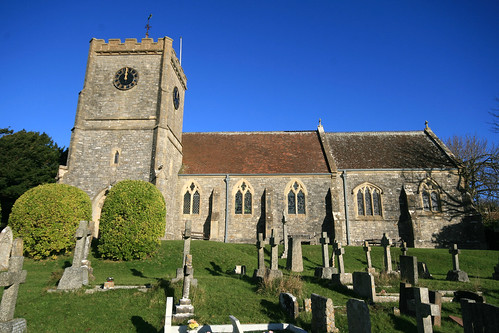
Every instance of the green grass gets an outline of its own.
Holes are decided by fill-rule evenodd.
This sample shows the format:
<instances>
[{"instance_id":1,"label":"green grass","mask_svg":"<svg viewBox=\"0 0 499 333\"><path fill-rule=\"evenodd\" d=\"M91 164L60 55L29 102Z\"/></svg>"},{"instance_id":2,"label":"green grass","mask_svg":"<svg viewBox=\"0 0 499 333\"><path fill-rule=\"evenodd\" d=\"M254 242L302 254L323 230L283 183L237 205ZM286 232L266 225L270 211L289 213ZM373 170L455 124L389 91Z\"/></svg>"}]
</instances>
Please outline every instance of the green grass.
<instances>
[{"instance_id":1,"label":"green grass","mask_svg":"<svg viewBox=\"0 0 499 333\"><path fill-rule=\"evenodd\" d=\"M146 260L119 262L91 258L95 279L90 286L77 292L61 293L48 293L48 289L55 288L64 268L70 265L72 257L61 257L55 260L37 261L26 259L24 267L28 272L27 282L20 287L15 317L26 318L29 329L41 332L161 332L164 319L166 296L173 296L176 304L181 295L182 283L173 284L169 282L182 262L183 241L165 241L158 254ZM235 265L247 265L247 275L251 276L257 265L256 249L254 245L242 244L227 244L203 241L193 241L191 247L193 257L194 277L198 279L198 287L191 290L197 321L201 323L216 324L228 323L230 314L234 315L243 323L293 322L282 313L278 304L278 294L260 291L257 284L249 277L242 277L230 274ZM462 250L460 257L461 269L466 271L470 277L471 283L450 282L445 280L446 274L452 267L451 257L447 250L409 249L408 254L417 256L419 261L425 261L435 279L431 280L420 280L420 285L431 289L446 290L462 289L483 291L488 303L499 305L499 282L491 279L493 268L497 263L499 251ZM333 287L326 281L318 281L313 276L315 267L321 264L321 246L303 245L304 272L300 274L303 283L301 295L296 295L301 301L313 292L331 298L336 306L344 306L349 298L355 297L351 291ZM392 309L397 303L382 303L370 307L373 332L416 332L415 319L407 316L394 317ZM85 294L85 290L104 283L107 277L113 277L117 285L140 285L149 284L153 287L146 293L135 290L115 290ZM347 272L362 271L365 266L365 255L361 247L345 247L345 267ZM462 332L462 328L448 319L449 314L460 316L459 305L451 303L443 305L442 328L436 328L434 332ZM346 308L336 308L336 324L342 332L347 332ZM382 268L382 248L372 247L373 264L378 271ZM302 312L294 323L305 329L310 329L311 314ZM378 290L398 291L398 281L393 281L392 285L376 286ZM398 258L400 249L392 249L393 259ZM286 266L285 258L279 261L280 269ZM268 261L270 248L266 247L266 257ZM290 274L284 270L285 277Z\"/></svg>"}]
</instances>

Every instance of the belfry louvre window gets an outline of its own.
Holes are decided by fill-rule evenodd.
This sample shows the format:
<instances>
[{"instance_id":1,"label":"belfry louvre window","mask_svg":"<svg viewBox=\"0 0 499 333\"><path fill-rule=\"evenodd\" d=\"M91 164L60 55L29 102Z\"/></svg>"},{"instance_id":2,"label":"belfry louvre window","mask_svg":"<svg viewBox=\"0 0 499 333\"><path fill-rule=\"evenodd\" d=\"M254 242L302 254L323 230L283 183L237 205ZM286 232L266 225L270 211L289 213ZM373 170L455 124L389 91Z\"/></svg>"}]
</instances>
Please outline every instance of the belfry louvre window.
<instances>
[{"instance_id":1,"label":"belfry louvre window","mask_svg":"<svg viewBox=\"0 0 499 333\"><path fill-rule=\"evenodd\" d=\"M183 214L199 214L200 206L200 195L198 187L193 181L185 190L183 200Z\"/></svg>"},{"instance_id":2,"label":"belfry louvre window","mask_svg":"<svg viewBox=\"0 0 499 333\"><path fill-rule=\"evenodd\" d=\"M356 190L357 210L357 214L360 216L382 216L381 195L381 191L373 186L367 185L363 185Z\"/></svg>"},{"instance_id":3,"label":"belfry louvre window","mask_svg":"<svg viewBox=\"0 0 499 333\"><path fill-rule=\"evenodd\" d=\"M251 188L244 180L236 187L235 200L235 214L252 214L252 195Z\"/></svg>"},{"instance_id":4,"label":"belfry louvre window","mask_svg":"<svg viewBox=\"0 0 499 333\"><path fill-rule=\"evenodd\" d=\"M422 201L423 210L426 211L437 212L441 211L440 198L440 194L436 186L431 180L426 180L428 181L423 182L420 190Z\"/></svg>"},{"instance_id":5,"label":"belfry louvre window","mask_svg":"<svg viewBox=\"0 0 499 333\"><path fill-rule=\"evenodd\" d=\"M295 180L288 189L287 195L288 209L288 214L306 214L306 197L304 188L302 184Z\"/></svg>"}]
</instances>

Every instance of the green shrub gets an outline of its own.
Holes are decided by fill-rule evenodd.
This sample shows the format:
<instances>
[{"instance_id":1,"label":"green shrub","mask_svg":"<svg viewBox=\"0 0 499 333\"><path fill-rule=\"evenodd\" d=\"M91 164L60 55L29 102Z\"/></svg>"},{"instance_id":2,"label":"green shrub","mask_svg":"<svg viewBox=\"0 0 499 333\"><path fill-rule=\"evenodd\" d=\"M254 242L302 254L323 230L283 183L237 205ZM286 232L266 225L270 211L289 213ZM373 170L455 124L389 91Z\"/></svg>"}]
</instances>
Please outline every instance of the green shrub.
<instances>
[{"instance_id":1,"label":"green shrub","mask_svg":"<svg viewBox=\"0 0 499 333\"><path fill-rule=\"evenodd\" d=\"M160 191L152 184L144 181L126 180L118 183L110 189L102 208L99 231L100 236L98 250L103 257L118 260L143 259L157 250L160 244L160 237L164 234L166 212L164 199Z\"/></svg>"},{"instance_id":2,"label":"green shrub","mask_svg":"<svg viewBox=\"0 0 499 333\"><path fill-rule=\"evenodd\" d=\"M45 184L33 188L27 191L16 200L9 217L9 223L16 237L21 237L24 241L24 251L28 256L38 259L56 255L72 249L75 245L74 236L80 220L91 221L91 201L85 192L75 187L64 184Z\"/></svg>"}]
</instances>

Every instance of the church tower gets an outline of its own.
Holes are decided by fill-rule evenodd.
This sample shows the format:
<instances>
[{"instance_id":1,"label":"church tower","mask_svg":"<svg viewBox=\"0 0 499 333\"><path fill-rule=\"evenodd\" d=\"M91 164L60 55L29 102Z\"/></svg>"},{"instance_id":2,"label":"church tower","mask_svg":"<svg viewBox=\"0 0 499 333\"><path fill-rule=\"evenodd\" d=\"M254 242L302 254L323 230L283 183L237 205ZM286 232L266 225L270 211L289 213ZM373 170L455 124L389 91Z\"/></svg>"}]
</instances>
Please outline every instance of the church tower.
<instances>
[{"instance_id":1,"label":"church tower","mask_svg":"<svg viewBox=\"0 0 499 333\"><path fill-rule=\"evenodd\" d=\"M172 46L172 39L165 37L155 42L150 38L144 38L140 43L135 39L126 39L124 43L117 39L110 39L108 43L103 40L91 39L83 90L79 94L75 123L72 133L67 166L61 166L59 173L59 182L73 185L85 191L92 199L93 218L97 228L103 201L109 188L119 181L126 179L141 180L155 184L165 197L167 212L166 236L170 235L173 227L172 215L177 181L177 175L182 163L182 147L181 143L184 99L186 87L186 78Z\"/></svg>"}]
</instances>

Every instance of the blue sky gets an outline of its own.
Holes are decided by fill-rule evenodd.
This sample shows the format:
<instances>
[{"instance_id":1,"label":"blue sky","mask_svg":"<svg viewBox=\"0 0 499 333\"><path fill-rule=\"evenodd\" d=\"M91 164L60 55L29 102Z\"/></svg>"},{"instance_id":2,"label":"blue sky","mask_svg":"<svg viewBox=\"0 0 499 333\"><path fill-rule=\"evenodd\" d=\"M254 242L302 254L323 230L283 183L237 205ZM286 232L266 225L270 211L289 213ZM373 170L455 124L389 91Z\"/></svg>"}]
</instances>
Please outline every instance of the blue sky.
<instances>
[{"instance_id":1,"label":"blue sky","mask_svg":"<svg viewBox=\"0 0 499 333\"><path fill-rule=\"evenodd\" d=\"M326 131L378 131L423 130L425 120L443 140L453 135L476 135L498 143L498 135L491 132L489 110L499 107L499 15L499 0L387 1L271 1L48 1L2 0L0 4L0 71L0 127L46 132L61 146L68 146L76 110L78 92L82 89L90 38L144 38L147 16L152 13L150 37L171 36L178 55L180 35L183 39L182 65L189 81L184 110L184 132L229 131L314 130L320 118Z\"/></svg>"}]
</instances>

